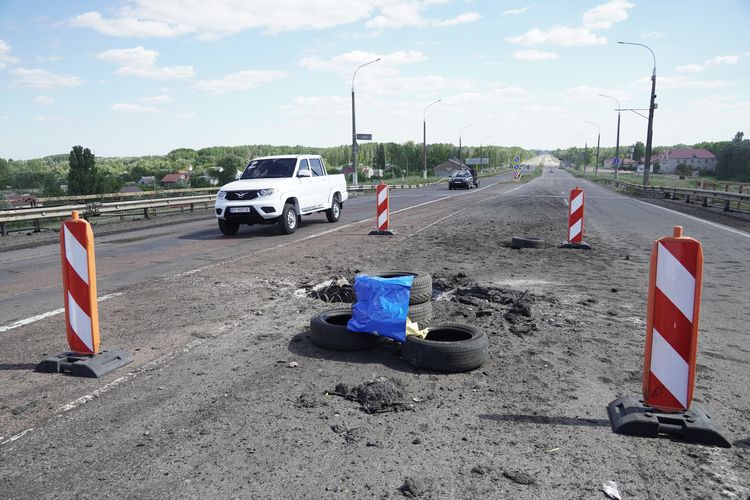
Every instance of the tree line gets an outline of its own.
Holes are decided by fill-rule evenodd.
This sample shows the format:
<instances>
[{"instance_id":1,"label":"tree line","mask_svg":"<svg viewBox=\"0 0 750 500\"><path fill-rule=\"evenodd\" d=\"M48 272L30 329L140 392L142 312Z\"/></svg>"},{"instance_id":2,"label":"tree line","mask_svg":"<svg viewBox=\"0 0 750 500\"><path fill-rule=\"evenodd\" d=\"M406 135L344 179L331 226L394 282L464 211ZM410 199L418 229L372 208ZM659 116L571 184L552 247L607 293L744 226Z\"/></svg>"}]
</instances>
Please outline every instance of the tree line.
<instances>
[{"instance_id":1,"label":"tree line","mask_svg":"<svg viewBox=\"0 0 750 500\"><path fill-rule=\"evenodd\" d=\"M67 194L92 194L116 192L125 184L135 182L144 177L154 177L157 182L170 173L188 171L191 175L190 187L207 187L209 183L204 176L216 177L221 185L234 179L237 170L241 170L250 159L261 156L292 154L321 154L330 173L338 173L351 164L351 145L345 145L322 148L303 146L246 145L242 146L218 146L199 149L179 148L161 156L121 157L96 157L90 149L77 144L68 154L53 155L31 160L0 159L0 191L33 191L43 196L58 196L66 194L61 186L66 186ZM422 144L410 141L405 143L365 143L358 145L357 162L359 167L371 166L383 170L385 177L395 177L421 175L424 168L424 150ZM433 168L449 159L481 157L489 158L489 166L509 165L515 155L527 158L537 153L517 147L483 146L459 148L451 144L428 144L427 155L428 174L432 173Z\"/></svg>"}]
</instances>

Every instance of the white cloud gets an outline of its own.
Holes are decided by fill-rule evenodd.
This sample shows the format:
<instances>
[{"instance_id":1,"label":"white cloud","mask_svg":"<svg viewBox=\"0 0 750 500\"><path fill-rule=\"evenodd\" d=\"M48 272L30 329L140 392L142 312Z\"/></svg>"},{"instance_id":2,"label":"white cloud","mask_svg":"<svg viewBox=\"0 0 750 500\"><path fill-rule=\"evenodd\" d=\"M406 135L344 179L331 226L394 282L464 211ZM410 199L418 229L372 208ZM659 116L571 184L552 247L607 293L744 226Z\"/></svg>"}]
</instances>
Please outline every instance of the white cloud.
<instances>
[{"instance_id":1,"label":"white cloud","mask_svg":"<svg viewBox=\"0 0 750 500\"><path fill-rule=\"evenodd\" d=\"M595 30L609 29L614 24L628 19L627 10L635 5L625 0L611 0L605 4L595 7L584 13L583 18L583 27L588 29Z\"/></svg>"},{"instance_id":2,"label":"white cloud","mask_svg":"<svg viewBox=\"0 0 750 500\"><path fill-rule=\"evenodd\" d=\"M162 67L156 66L156 60L158 59L159 53L153 50L148 50L141 46L127 49L114 49L99 53L97 56L100 60L121 66L115 72L116 74L161 80L171 79L190 78L194 76L193 66L180 66Z\"/></svg>"},{"instance_id":3,"label":"white cloud","mask_svg":"<svg viewBox=\"0 0 750 500\"><path fill-rule=\"evenodd\" d=\"M17 77L11 84L15 87L27 87L49 89L60 87L73 87L81 85L84 81L79 78L71 75L56 75L42 69L36 69L16 68L10 71L10 74Z\"/></svg>"},{"instance_id":4,"label":"white cloud","mask_svg":"<svg viewBox=\"0 0 750 500\"><path fill-rule=\"evenodd\" d=\"M513 53L513 57L516 59L521 60L537 61L544 60L557 59L558 55L553 52L547 52L532 49L528 50L518 50Z\"/></svg>"},{"instance_id":5,"label":"white cloud","mask_svg":"<svg viewBox=\"0 0 750 500\"><path fill-rule=\"evenodd\" d=\"M262 84L282 79L286 77L287 73L283 71L263 70L246 70L240 72L228 75L221 79L209 80L202 80L197 82L193 85L194 89L214 95L219 95L237 91L245 91L253 89Z\"/></svg>"},{"instance_id":6,"label":"white cloud","mask_svg":"<svg viewBox=\"0 0 750 500\"><path fill-rule=\"evenodd\" d=\"M37 96L34 100L36 103L43 104L50 104L55 102L55 100L51 97L43 95L39 95L41 96Z\"/></svg>"},{"instance_id":7,"label":"white cloud","mask_svg":"<svg viewBox=\"0 0 750 500\"><path fill-rule=\"evenodd\" d=\"M194 32L195 27L154 20L142 20L130 17L125 17L114 19L105 19L97 12L88 12L71 19L70 23L72 27L89 28L103 34L120 37L143 37L170 38Z\"/></svg>"},{"instance_id":8,"label":"white cloud","mask_svg":"<svg viewBox=\"0 0 750 500\"><path fill-rule=\"evenodd\" d=\"M321 97L297 97L289 104L282 106L283 110L291 114L298 116L330 116L334 115L343 116L348 116L351 111L351 99L337 96L323 96Z\"/></svg>"},{"instance_id":9,"label":"white cloud","mask_svg":"<svg viewBox=\"0 0 750 500\"><path fill-rule=\"evenodd\" d=\"M190 120L196 117L198 113L192 112L183 112L179 114L175 117L179 120Z\"/></svg>"},{"instance_id":10,"label":"white cloud","mask_svg":"<svg viewBox=\"0 0 750 500\"><path fill-rule=\"evenodd\" d=\"M406 64L410 64L427 60L426 56L422 52L412 50L410 51L399 51L386 54L377 54L369 52L359 51L354 51L338 55L327 60L323 60L317 57L311 57L303 58L299 63L300 66L310 70L330 70L338 72L352 73L360 64L380 58L381 60L376 63L377 67L381 68L385 67L392 68Z\"/></svg>"},{"instance_id":11,"label":"white cloud","mask_svg":"<svg viewBox=\"0 0 750 500\"><path fill-rule=\"evenodd\" d=\"M425 12L431 5L446 3L442 0L360 0L356 2L349 0L276 0L272 2L265 0L212 0L209 9L204 3L192 1L158 0L125 0L124 5L115 11L112 18L104 18L100 12L86 12L71 19L70 24L75 27L88 28L108 35L122 37L153 37L170 38L194 33L200 39L210 40L229 36L248 29L261 29L270 33L277 33L308 29L324 29L367 20L367 26L376 29L405 27L448 26L476 21L480 16L475 13L463 13L449 19L430 19Z\"/></svg>"},{"instance_id":12,"label":"white cloud","mask_svg":"<svg viewBox=\"0 0 750 500\"><path fill-rule=\"evenodd\" d=\"M9 55L11 50L11 46L9 45L0 38L0 69L5 68L8 63L18 63L19 61L16 57Z\"/></svg>"},{"instance_id":13,"label":"white cloud","mask_svg":"<svg viewBox=\"0 0 750 500\"><path fill-rule=\"evenodd\" d=\"M647 39L658 39L666 37L665 33L661 32L643 32L645 33L641 33L641 37Z\"/></svg>"},{"instance_id":14,"label":"white cloud","mask_svg":"<svg viewBox=\"0 0 750 500\"><path fill-rule=\"evenodd\" d=\"M145 102L151 103L154 104L159 104L168 102L172 102L173 100L169 95L163 94L164 95L160 95L148 97L141 99Z\"/></svg>"},{"instance_id":15,"label":"white cloud","mask_svg":"<svg viewBox=\"0 0 750 500\"><path fill-rule=\"evenodd\" d=\"M469 12L471 13L464 13L450 19L442 21L438 21L434 23L434 27L448 27L463 24L471 23L479 21L481 17L478 13Z\"/></svg>"},{"instance_id":16,"label":"white cloud","mask_svg":"<svg viewBox=\"0 0 750 500\"><path fill-rule=\"evenodd\" d=\"M517 15L522 14L530 10L531 9L530 5L525 7L517 9L511 9L506 11L502 13L503 16L510 15Z\"/></svg>"},{"instance_id":17,"label":"white cloud","mask_svg":"<svg viewBox=\"0 0 750 500\"><path fill-rule=\"evenodd\" d=\"M690 73L695 73L705 71L705 67L701 65L695 64L689 64L675 67L675 71L679 72Z\"/></svg>"},{"instance_id":18,"label":"white cloud","mask_svg":"<svg viewBox=\"0 0 750 500\"><path fill-rule=\"evenodd\" d=\"M597 45L605 45L607 42L605 38L597 36L587 29L583 28L572 28L561 26L556 26L546 31L538 29L533 29L521 35L507 38L509 42L521 45L531 45L548 44L567 47L574 46Z\"/></svg>"},{"instance_id":19,"label":"white cloud","mask_svg":"<svg viewBox=\"0 0 750 500\"><path fill-rule=\"evenodd\" d=\"M137 104L123 103L116 103L109 108L114 111L127 114L140 114L153 113L158 111L158 109L154 107L145 106Z\"/></svg>"},{"instance_id":20,"label":"white cloud","mask_svg":"<svg viewBox=\"0 0 750 500\"><path fill-rule=\"evenodd\" d=\"M739 56L735 55L729 55L727 56L718 56L706 61L706 65L730 64L735 64L739 61Z\"/></svg>"}]
</instances>

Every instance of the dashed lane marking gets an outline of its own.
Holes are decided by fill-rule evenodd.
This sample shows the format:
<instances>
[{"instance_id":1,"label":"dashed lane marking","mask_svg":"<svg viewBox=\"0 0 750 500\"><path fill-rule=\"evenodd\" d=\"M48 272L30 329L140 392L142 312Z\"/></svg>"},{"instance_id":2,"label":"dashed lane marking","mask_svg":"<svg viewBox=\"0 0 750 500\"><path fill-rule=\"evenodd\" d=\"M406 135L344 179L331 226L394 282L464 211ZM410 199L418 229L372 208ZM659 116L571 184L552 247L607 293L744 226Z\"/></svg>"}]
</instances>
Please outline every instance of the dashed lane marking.
<instances>
[{"instance_id":1,"label":"dashed lane marking","mask_svg":"<svg viewBox=\"0 0 750 500\"><path fill-rule=\"evenodd\" d=\"M64 312L65 308L60 308L14 322L0 327L0 333L2 333L23 326L30 324L35 322ZM109 294L98 297L98 302L103 302L111 298L122 295L121 291Z\"/></svg>"}]
</instances>

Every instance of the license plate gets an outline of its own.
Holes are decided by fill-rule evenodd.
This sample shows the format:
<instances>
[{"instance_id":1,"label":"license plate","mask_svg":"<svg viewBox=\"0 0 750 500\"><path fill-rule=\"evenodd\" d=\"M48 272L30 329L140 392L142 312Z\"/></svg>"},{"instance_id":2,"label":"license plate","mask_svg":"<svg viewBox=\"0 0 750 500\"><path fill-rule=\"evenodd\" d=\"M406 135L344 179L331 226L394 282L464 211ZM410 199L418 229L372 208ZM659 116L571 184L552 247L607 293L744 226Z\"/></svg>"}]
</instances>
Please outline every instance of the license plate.
<instances>
[{"instance_id":1,"label":"license plate","mask_svg":"<svg viewBox=\"0 0 750 500\"><path fill-rule=\"evenodd\" d=\"M230 207L229 209L230 213L248 213L251 211L250 207Z\"/></svg>"}]
</instances>

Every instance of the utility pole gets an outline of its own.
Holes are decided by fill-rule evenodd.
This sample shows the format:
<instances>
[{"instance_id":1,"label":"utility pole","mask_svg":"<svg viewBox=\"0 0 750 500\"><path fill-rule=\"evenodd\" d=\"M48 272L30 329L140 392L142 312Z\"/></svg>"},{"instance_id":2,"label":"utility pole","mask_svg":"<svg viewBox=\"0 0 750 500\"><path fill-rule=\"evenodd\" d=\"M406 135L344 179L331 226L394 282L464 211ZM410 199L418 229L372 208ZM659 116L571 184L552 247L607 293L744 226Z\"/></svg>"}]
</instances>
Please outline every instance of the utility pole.
<instances>
[{"instance_id":1,"label":"utility pole","mask_svg":"<svg viewBox=\"0 0 750 500\"><path fill-rule=\"evenodd\" d=\"M357 163L357 158L358 148L356 128L355 109L355 95L354 80L357 73L361 68L368 65L381 60L381 58L375 59L359 66L354 72L352 78L351 90L352 108L352 164L353 172L352 183L354 186L358 186Z\"/></svg>"}]
</instances>

